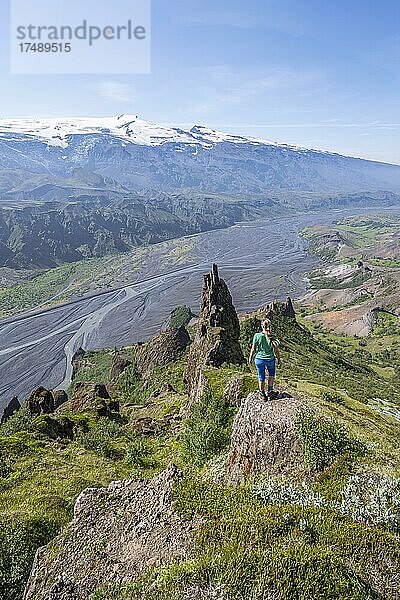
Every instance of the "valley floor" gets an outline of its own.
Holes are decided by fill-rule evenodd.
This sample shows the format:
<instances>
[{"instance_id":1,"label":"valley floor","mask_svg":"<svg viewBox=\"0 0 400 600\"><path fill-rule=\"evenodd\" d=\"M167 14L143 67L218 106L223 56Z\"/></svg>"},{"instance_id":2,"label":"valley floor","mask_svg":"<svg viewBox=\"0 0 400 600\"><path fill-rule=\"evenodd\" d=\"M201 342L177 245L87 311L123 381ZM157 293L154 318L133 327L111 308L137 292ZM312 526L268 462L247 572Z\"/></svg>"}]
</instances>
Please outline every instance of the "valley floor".
<instances>
[{"instance_id":1,"label":"valley floor","mask_svg":"<svg viewBox=\"0 0 400 600\"><path fill-rule=\"evenodd\" d=\"M217 260L223 269L240 311L253 310L276 298L301 296L305 290L303 274L317 266L320 259L305 252L305 243L298 234L302 229L320 222L331 228L336 220L364 211L353 209L242 224L223 230L210 232L141 249L132 253L63 266L45 273L18 285L3 289L0 294L0 306L5 314L23 310L56 305L56 307L33 316L17 316L0 321L0 366L2 374L0 385L0 406L8 403L10 389L23 400L39 380L48 387L64 386L69 374L67 367L70 358L79 345L89 349L132 343L150 336L162 326L174 306L187 303L195 310L200 289L201 275L212 261ZM397 213L394 209L385 211L388 215ZM149 272L155 278L146 282ZM19 368L17 373L14 367L17 359ZM74 300L84 294L90 296ZM73 300L73 304L64 303Z\"/></svg>"}]
</instances>

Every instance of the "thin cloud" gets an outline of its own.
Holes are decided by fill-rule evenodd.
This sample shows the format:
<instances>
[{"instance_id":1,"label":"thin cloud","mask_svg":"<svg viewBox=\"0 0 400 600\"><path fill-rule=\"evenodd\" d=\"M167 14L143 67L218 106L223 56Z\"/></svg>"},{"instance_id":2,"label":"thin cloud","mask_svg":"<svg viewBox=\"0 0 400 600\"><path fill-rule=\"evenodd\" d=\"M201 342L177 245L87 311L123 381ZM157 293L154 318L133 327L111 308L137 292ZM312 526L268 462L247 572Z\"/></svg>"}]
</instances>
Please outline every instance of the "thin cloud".
<instances>
[{"instance_id":1,"label":"thin cloud","mask_svg":"<svg viewBox=\"0 0 400 600\"><path fill-rule=\"evenodd\" d=\"M236 125L230 124L229 127L237 129L246 128L274 128L278 129L315 128L345 128L376 129L390 129L394 130L400 128L400 123L382 123L378 122L364 123L342 123L332 120L332 122L328 121L324 121L312 123L298 123L290 124L284 123L276 124L278 123L264 124L242 124ZM222 128L227 126L221 125Z\"/></svg>"},{"instance_id":2,"label":"thin cloud","mask_svg":"<svg viewBox=\"0 0 400 600\"><path fill-rule=\"evenodd\" d=\"M262 5L247 3L243 5L241 9L222 11L218 10L215 3L190 3L186 0L181 5L179 13L173 20L177 25L188 26L220 27L242 29L265 29L292 36L302 36L310 33L310 28L301 10L295 10L293 6L285 7L285 3L277 8L275 3L264 0Z\"/></svg>"},{"instance_id":3,"label":"thin cloud","mask_svg":"<svg viewBox=\"0 0 400 600\"><path fill-rule=\"evenodd\" d=\"M294 70L287 68L274 68L265 72L258 69L250 68L234 69L229 66L215 65L196 69L198 79L204 82L199 87L199 96L206 97L206 101L197 103L193 108L193 113L204 114L212 113L229 105L245 105L254 99L266 96L270 99L283 93L296 90L296 95L308 94L315 90L315 86L324 78L323 73L317 69L299 70Z\"/></svg>"},{"instance_id":4,"label":"thin cloud","mask_svg":"<svg viewBox=\"0 0 400 600\"><path fill-rule=\"evenodd\" d=\"M96 84L95 89L99 96L103 97L102 98L111 102L126 102L134 100L135 98L132 88L129 85L118 82L112 81L103 81Z\"/></svg>"}]
</instances>

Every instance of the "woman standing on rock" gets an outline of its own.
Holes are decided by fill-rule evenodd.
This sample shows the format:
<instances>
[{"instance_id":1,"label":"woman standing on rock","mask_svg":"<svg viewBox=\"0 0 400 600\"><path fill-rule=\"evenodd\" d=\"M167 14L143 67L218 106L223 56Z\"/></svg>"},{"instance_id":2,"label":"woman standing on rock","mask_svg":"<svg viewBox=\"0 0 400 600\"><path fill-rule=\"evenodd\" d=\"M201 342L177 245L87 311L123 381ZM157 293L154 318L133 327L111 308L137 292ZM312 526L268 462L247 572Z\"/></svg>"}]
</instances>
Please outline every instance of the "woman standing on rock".
<instances>
[{"instance_id":1,"label":"woman standing on rock","mask_svg":"<svg viewBox=\"0 0 400 600\"><path fill-rule=\"evenodd\" d=\"M271 399L276 398L277 394L273 389L275 377L276 360L279 368L281 365L281 359L280 352L277 340L273 338L271 330L271 323L267 318L261 322L262 332L255 334L249 357L249 363L251 364L254 356L255 365L257 369L259 382L259 390L260 394L263 399ZM268 371L268 396L265 390L266 370Z\"/></svg>"}]
</instances>

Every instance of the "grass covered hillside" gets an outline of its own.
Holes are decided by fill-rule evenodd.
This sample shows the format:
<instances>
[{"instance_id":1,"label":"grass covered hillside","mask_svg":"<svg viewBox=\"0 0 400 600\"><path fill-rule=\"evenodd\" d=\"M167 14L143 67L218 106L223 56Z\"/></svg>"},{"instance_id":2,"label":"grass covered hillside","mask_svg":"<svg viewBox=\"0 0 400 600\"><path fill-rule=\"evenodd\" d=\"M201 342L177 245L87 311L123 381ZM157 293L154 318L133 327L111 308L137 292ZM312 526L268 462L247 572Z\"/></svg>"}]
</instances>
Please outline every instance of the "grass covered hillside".
<instances>
[{"instance_id":1,"label":"grass covered hillside","mask_svg":"<svg viewBox=\"0 0 400 600\"><path fill-rule=\"evenodd\" d=\"M194 349L222 339L226 307L216 303L223 320L213 322L205 334L201 327L204 311L204 297L198 325L185 308L176 311L169 329L144 344L127 348L89 352L78 358L68 400L47 414L32 415L32 400L0 427L0 596L6 600L20 599L37 548L49 542L46 567L51 573L52 557L70 544L68 524L72 517L74 501L83 489L105 486L114 479L149 479L173 462L183 472L173 491L175 510L181 520L196 522L192 543L184 558L165 562L122 584L99 572L90 600L145 600L214 598L221 600L400 599L400 370L399 333L386 337L375 331L363 339L331 333L310 321L285 315L284 307L277 303L270 312L274 331L281 344L283 366L277 377L277 388L295 400L297 408L293 417L293 433L299 444L298 460L291 471L282 471L280 463L271 458L267 469L232 486L227 473L233 423L247 418L242 409L258 386L254 369L239 363L205 364L203 355L194 361ZM265 311L240 318L240 343L245 357ZM267 410L284 412L288 399L281 397ZM33 592L29 598L48 598L52 596Z\"/></svg>"}]
</instances>

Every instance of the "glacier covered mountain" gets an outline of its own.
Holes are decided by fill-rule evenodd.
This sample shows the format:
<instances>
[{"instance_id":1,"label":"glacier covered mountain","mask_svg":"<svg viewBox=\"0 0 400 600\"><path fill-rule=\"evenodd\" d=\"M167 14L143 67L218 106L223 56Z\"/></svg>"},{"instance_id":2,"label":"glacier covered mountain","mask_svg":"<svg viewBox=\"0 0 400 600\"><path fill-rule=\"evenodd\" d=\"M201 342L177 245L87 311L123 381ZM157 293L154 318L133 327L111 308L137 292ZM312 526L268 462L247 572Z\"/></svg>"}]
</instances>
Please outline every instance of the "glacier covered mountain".
<instances>
[{"instance_id":1,"label":"glacier covered mountain","mask_svg":"<svg viewBox=\"0 0 400 600\"><path fill-rule=\"evenodd\" d=\"M333 194L381 191L400 192L400 166L370 161L220 132L201 126L195 126L188 130L148 122L131 115L121 115L117 117L91 118L29 119L0 120L0 198L54 200L84 193L91 195L107 192L154 190L163 192L195 190L204 193L239 195L273 194L275 198L289 199L295 194Z\"/></svg>"},{"instance_id":2,"label":"glacier covered mountain","mask_svg":"<svg viewBox=\"0 0 400 600\"><path fill-rule=\"evenodd\" d=\"M117 117L101 117L50 119L16 119L10 120L0 119L0 139L14 141L23 136L32 141L41 141L53 146L67 147L74 136L90 136L97 135L117 139L122 142L148 146L157 146L167 143L198 145L209 148L218 143L227 142L237 144L247 144L278 145L264 140L234 135L217 131L197 125L186 131L181 128L161 125L140 119L136 116L123 114Z\"/></svg>"}]
</instances>

